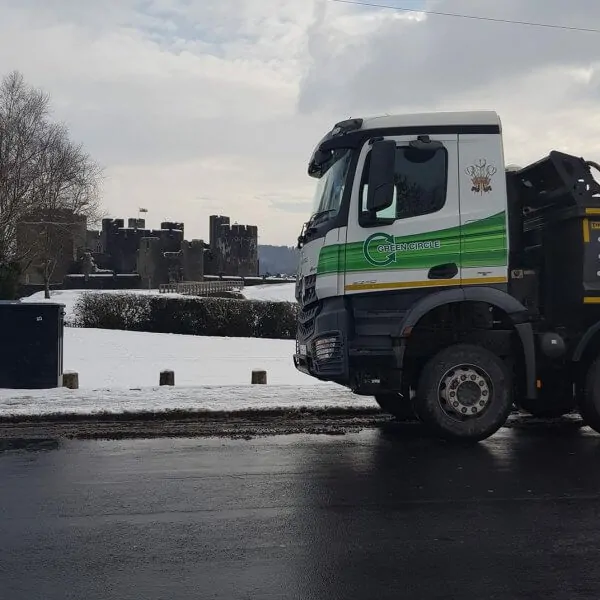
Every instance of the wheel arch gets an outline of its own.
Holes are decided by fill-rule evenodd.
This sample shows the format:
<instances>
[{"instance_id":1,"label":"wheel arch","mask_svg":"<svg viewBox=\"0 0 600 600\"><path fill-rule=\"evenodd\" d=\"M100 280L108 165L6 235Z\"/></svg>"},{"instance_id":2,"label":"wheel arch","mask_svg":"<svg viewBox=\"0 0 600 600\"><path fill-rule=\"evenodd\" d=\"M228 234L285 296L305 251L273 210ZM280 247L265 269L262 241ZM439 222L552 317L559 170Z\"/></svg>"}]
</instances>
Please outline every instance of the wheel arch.
<instances>
[{"instance_id":1,"label":"wheel arch","mask_svg":"<svg viewBox=\"0 0 600 600\"><path fill-rule=\"evenodd\" d=\"M499 289L486 287L474 286L440 291L427 296L413 306L405 316L400 324L398 333L400 338L408 339L414 327L430 312L444 305L468 302L483 302L491 305L503 311L509 318L511 323L519 337L525 363L525 389L527 398L535 399L537 395L536 380L536 364L534 335L532 326L527 320L527 310L525 306L513 297ZM403 360L407 343L403 343L400 358Z\"/></svg>"},{"instance_id":2,"label":"wheel arch","mask_svg":"<svg viewBox=\"0 0 600 600\"><path fill-rule=\"evenodd\" d=\"M579 341L572 355L572 361L575 363L581 363L585 356L588 350L595 347L596 345L600 345L600 322L598 322L589 327Z\"/></svg>"}]
</instances>

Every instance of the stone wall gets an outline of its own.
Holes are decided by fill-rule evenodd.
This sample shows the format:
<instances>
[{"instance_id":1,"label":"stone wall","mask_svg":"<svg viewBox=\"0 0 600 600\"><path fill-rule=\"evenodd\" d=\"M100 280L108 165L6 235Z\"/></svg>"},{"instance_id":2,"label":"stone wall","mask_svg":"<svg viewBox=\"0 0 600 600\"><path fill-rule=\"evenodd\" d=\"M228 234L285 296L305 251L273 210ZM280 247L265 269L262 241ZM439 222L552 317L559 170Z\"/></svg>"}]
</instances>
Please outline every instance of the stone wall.
<instances>
[{"instance_id":1,"label":"stone wall","mask_svg":"<svg viewBox=\"0 0 600 600\"><path fill-rule=\"evenodd\" d=\"M245 276L258 276L258 232L256 226L231 225L229 217L214 215L210 217L210 243L206 244L203 240L186 241L184 237L184 224L179 222L163 222L160 229L145 229L145 219L128 219L128 228L123 219L103 219L101 232L88 231L85 243L99 268L111 270L118 274L129 273L139 273L142 287L148 288L175 281L203 281L205 274Z\"/></svg>"},{"instance_id":2,"label":"stone wall","mask_svg":"<svg viewBox=\"0 0 600 600\"><path fill-rule=\"evenodd\" d=\"M107 260L103 263L110 269L118 273L132 273L137 271L138 252L143 238L158 238L163 252L179 252L183 239L183 223L161 223L161 229L153 230L144 228L124 227L124 219L103 219L102 224L102 231L100 235L100 243Z\"/></svg>"},{"instance_id":3,"label":"stone wall","mask_svg":"<svg viewBox=\"0 0 600 600\"><path fill-rule=\"evenodd\" d=\"M190 242L183 242L181 249L182 256L183 280L193 282L199 282L203 281L204 275L204 256L208 247L203 240L193 240Z\"/></svg>"},{"instance_id":4,"label":"stone wall","mask_svg":"<svg viewBox=\"0 0 600 600\"><path fill-rule=\"evenodd\" d=\"M155 288L162 284L178 281L202 281L204 274L204 254L206 250L206 245L203 240L184 241L177 252L164 251L161 239L156 237L142 238L139 250L137 265L143 288Z\"/></svg>"},{"instance_id":5,"label":"stone wall","mask_svg":"<svg viewBox=\"0 0 600 600\"><path fill-rule=\"evenodd\" d=\"M258 276L259 272L258 253L258 230L256 226L231 224L228 217L213 215L210 219L210 257L205 263L205 273L213 275L234 275L244 277Z\"/></svg>"}]
</instances>

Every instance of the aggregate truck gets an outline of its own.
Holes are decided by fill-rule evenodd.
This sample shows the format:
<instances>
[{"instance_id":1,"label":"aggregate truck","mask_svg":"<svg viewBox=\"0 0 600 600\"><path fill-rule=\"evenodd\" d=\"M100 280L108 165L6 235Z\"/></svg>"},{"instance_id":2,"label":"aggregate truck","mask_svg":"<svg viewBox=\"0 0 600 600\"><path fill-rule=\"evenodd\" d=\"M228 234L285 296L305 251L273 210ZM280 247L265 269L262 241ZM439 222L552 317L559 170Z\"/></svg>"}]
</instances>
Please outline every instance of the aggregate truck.
<instances>
[{"instance_id":1,"label":"aggregate truck","mask_svg":"<svg viewBox=\"0 0 600 600\"><path fill-rule=\"evenodd\" d=\"M496 433L515 406L534 415L551 417L578 411L587 424L600 433L600 186L593 176L599 164L557 150L525 168L505 166L501 121L494 110L353 118L338 123L320 140L309 161L308 174L317 179L312 213L299 236L300 261L295 286L299 312L294 363L297 369L320 380L337 382L359 395L373 395L383 410L400 418L415 416L441 437L480 441Z\"/></svg>"}]
</instances>

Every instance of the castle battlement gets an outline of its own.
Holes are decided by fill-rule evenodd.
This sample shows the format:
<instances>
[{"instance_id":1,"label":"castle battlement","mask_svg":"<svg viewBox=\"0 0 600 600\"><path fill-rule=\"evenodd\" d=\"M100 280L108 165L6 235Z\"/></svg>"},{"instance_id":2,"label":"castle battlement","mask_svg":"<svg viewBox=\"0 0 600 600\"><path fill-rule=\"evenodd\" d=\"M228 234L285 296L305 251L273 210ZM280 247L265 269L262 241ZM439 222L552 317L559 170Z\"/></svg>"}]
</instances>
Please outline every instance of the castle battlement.
<instances>
[{"instance_id":1,"label":"castle battlement","mask_svg":"<svg viewBox=\"0 0 600 600\"><path fill-rule=\"evenodd\" d=\"M229 237L233 236L245 238L257 238L258 234L258 230L257 226L249 225L242 225L234 224L232 225L222 225L219 231L221 235Z\"/></svg>"},{"instance_id":2,"label":"castle battlement","mask_svg":"<svg viewBox=\"0 0 600 600\"><path fill-rule=\"evenodd\" d=\"M159 229L146 228L146 220L141 218L111 218L103 219L101 232L88 232L88 239L100 264L118 273L141 273L143 281L166 281L180 276L189 280L200 281L205 273L213 275L218 274L241 276L258 276L258 229L255 225L232 224L228 216L213 214L210 218L210 240L208 244L198 239L189 241L184 239L184 223L168 221L162 222ZM176 269L173 261L182 263ZM169 262L168 270L165 261Z\"/></svg>"}]
</instances>

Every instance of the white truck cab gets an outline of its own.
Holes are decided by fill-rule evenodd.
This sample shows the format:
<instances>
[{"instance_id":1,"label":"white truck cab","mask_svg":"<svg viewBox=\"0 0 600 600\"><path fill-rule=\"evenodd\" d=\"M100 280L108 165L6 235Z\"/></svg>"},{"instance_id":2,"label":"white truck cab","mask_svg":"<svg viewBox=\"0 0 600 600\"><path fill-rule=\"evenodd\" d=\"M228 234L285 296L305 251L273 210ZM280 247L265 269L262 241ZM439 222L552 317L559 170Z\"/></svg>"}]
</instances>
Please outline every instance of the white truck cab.
<instances>
[{"instance_id":1,"label":"white truck cab","mask_svg":"<svg viewBox=\"0 0 600 600\"><path fill-rule=\"evenodd\" d=\"M338 382L359 394L374 395L383 408L397 416L414 414L445 436L482 440L500 427L516 401L532 412L561 414L573 408L576 398L558 400L539 383L557 372L557 362L577 363L577 345L600 316L585 309L574 319L565 317L564 308L592 307L596 281L588 272L594 252L585 254L586 211L600 210L600 188L589 172L597 164L557 152L525 168L505 167L500 117L492 110L385 116L341 121L319 142L309 162L308 174L317 179L313 210L298 239L300 257L295 294L300 305L295 363L297 369L320 379ZM556 239L578 244L581 269L573 279L573 265L557 254L552 260L541 258L540 248L555 252L546 236L552 231ZM556 276L569 271L573 292L560 295ZM600 304L600 267L597 284ZM575 375L567 376L572 388Z\"/></svg>"}]
</instances>

